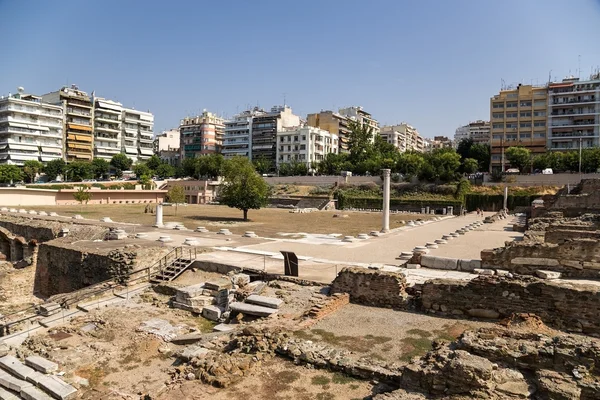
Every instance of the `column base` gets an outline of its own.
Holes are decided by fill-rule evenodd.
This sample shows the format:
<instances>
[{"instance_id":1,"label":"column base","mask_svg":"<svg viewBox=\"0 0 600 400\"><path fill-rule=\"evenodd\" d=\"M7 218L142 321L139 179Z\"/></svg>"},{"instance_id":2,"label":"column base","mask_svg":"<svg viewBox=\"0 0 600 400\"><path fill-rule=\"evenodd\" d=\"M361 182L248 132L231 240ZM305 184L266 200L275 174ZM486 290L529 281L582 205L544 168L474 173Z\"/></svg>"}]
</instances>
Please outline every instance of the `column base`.
<instances>
[{"instance_id":1,"label":"column base","mask_svg":"<svg viewBox=\"0 0 600 400\"><path fill-rule=\"evenodd\" d=\"M388 233L391 231L388 229L384 229L380 230L380 233Z\"/></svg>"},{"instance_id":2,"label":"column base","mask_svg":"<svg viewBox=\"0 0 600 400\"><path fill-rule=\"evenodd\" d=\"M153 224L153 227L158 228L163 228L164 226L163 224L157 225L159 224L155 224L154 226Z\"/></svg>"}]
</instances>

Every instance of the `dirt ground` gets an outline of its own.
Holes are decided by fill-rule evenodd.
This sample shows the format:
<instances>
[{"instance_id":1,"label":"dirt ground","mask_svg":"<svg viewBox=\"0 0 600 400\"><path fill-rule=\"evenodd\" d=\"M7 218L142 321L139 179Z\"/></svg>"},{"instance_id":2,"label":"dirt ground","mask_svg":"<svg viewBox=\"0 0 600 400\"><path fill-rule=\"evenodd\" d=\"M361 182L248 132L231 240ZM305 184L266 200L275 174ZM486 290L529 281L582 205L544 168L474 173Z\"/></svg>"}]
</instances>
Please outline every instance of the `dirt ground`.
<instances>
[{"instance_id":1,"label":"dirt ground","mask_svg":"<svg viewBox=\"0 0 600 400\"><path fill-rule=\"evenodd\" d=\"M42 300L32 294L34 284L35 272L35 268L28 267L16 270L10 262L0 262L0 315L4 315L8 314L12 311L20 310L29 306L42 303Z\"/></svg>"},{"instance_id":2,"label":"dirt ground","mask_svg":"<svg viewBox=\"0 0 600 400\"><path fill-rule=\"evenodd\" d=\"M333 232L345 235L355 235L381 229L381 212L320 211L311 213L290 213L288 209L268 208L257 210L250 210L248 214L250 221L242 221L242 212L236 209L217 205L188 205L178 207L166 206L163 210L163 222L182 222L189 228L194 228L198 226L205 226L210 230L216 230L222 228L227 228L235 234L242 234L250 229L260 236L267 237L277 237L277 233L295 233L299 232L328 234ZM144 213L145 204L120 204L118 205L86 205L30 207L24 207L28 209L43 210L48 212L55 211L60 215L69 216L80 214L86 218L98 220L103 217L109 216L112 220L117 222L136 223L148 226L154 225L155 215ZM419 215L403 214L391 214L390 219L390 228L402 226L402 221L428 217ZM335 214L345 215L348 217L334 217Z\"/></svg>"}]
</instances>

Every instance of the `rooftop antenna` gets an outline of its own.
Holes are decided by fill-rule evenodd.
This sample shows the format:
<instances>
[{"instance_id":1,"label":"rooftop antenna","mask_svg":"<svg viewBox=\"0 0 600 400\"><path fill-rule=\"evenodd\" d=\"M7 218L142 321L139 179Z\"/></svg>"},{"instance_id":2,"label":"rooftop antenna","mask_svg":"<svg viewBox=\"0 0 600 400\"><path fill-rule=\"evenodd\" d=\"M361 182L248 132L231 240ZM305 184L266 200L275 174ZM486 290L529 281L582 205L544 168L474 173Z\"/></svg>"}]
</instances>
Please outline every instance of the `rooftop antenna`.
<instances>
[{"instance_id":1,"label":"rooftop antenna","mask_svg":"<svg viewBox=\"0 0 600 400\"><path fill-rule=\"evenodd\" d=\"M283 105L285 108L286 104L286 94L284 91L283 96Z\"/></svg>"},{"instance_id":2,"label":"rooftop antenna","mask_svg":"<svg viewBox=\"0 0 600 400\"><path fill-rule=\"evenodd\" d=\"M578 55L578 78L581 78L581 55Z\"/></svg>"},{"instance_id":3,"label":"rooftop antenna","mask_svg":"<svg viewBox=\"0 0 600 400\"><path fill-rule=\"evenodd\" d=\"M548 83L551 83L552 79L551 76L552 70L550 70L549 73Z\"/></svg>"}]
</instances>

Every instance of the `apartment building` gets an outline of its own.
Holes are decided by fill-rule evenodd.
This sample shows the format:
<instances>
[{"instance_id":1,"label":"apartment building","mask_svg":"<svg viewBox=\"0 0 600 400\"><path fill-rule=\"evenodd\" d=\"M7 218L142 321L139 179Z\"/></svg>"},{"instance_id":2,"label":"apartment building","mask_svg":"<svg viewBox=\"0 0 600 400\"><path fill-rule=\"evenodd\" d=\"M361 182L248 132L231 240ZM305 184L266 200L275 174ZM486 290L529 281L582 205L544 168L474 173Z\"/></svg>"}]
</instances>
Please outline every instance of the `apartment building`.
<instances>
[{"instance_id":1,"label":"apartment building","mask_svg":"<svg viewBox=\"0 0 600 400\"><path fill-rule=\"evenodd\" d=\"M265 111L257 107L253 109L244 111L234 116L231 120L225 121L225 128L221 152L225 158L231 158L237 156L247 157L252 160L252 132L253 118L265 115Z\"/></svg>"},{"instance_id":2,"label":"apartment building","mask_svg":"<svg viewBox=\"0 0 600 400\"><path fill-rule=\"evenodd\" d=\"M453 148L453 142L448 137L442 136L434 136L434 139L423 138L424 144L424 152L430 152L438 149L449 148Z\"/></svg>"},{"instance_id":3,"label":"apartment building","mask_svg":"<svg viewBox=\"0 0 600 400\"><path fill-rule=\"evenodd\" d=\"M225 128L224 119L204 109L201 115L193 117L187 117L182 120L179 127L180 137L181 158L194 158L219 152L221 147Z\"/></svg>"},{"instance_id":4,"label":"apartment building","mask_svg":"<svg viewBox=\"0 0 600 400\"><path fill-rule=\"evenodd\" d=\"M65 160L70 161L85 160L90 161L93 157L93 104L91 98L86 92L82 91L75 85L71 85L71 87L62 87L60 90L42 95L42 102L63 106L64 112L64 120L63 131L65 134Z\"/></svg>"},{"instance_id":5,"label":"apartment building","mask_svg":"<svg viewBox=\"0 0 600 400\"><path fill-rule=\"evenodd\" d=\"M506 170L509 166L504 156L504 152L508 147L521 146L530 150L532 156L545 153L547 142L546 138L547 124L548 94L546 86L521 85L520 83L517 87L504 89L490 99L491 141L491 170Z\"/></svg>"},{"instance_id":6,"label":"apartment building","mask_svg":"<svg viewBox=\"0 0 600 400\"><path fill-rule=\"evenodd\" d=\"M381 127L379 134L384 140L393 145L401 152L412 151L424 152L426 147L424 138L420 136L416 128L404 122L402 124L386 126Z\"/></svg>"},{"instance_id":7,"label":"apartment building","mask_svg":"<svg viewBox=\"0 0 600 400\"><path fill-rule=\"evenodd\" d=\"M491 136L491 127L489 121L480 120L476 120L466 125L460 127L456 129L454 137L454 145L457 147L461 140L466 139L472 139L474 143L483 144L490 144Z\"/></svg>"},{"instance_id":8,"label":"apartment building","mask_svg":"<svg viewBox=\"0 0 600 400\"><path fill-rule=\"evenodd\" d=\"M134 109L124 108L122 112L122 117L121 152L125 154L135 162L148 160L154 154L153 147L153 143L154 139L153 135L154 115L148 112L139 111Z\"/></svg>"},{"instance_id":9,"label":"apartment building","mask_svg":"<svg viewBox=\"0 0 600 400\"><path fill-rule=\"evenodd\" d=\"M362 125L366 125L372 128L374 136L380 133L380 129L378 121L373 118L371 114L367 112L360 106L353 106L350 107L339 109L339 114L348 118L352 120L358 121Z\"/></svg>"},{"instance_id":10,"label":"apartment building","mask_svg":"<svg viewBox=\"0 0 600 400\"><path fill-rule=\"evenodd\" d=\"M94 142L93 140L94 150L94 157L110 160L115 155L121 152L122 148L122 127L121 125L123 110L122 104L117 102L100 98L93 98L94 106L93 118L94 122L93 128Z\"/></svg>"},{"instance_id":11,"label":"apartment building","mask_svg":"<svg viewBox=\"0 0 600 400\"><path fill-rule=\"evenodd\" d=\"M43 103L41 97L25 94L23 88L19 88L18 93L0 97L0 164L23 165L24 161L33 160L45 162L62 158L64 150L63 145L63 126L64 116L62 107Z\"/></svg>"},{"instance_id":12,"label":"apartment building","mask_svg":"<svg viewBox=\"0 0 600 400\"><path fill-rule=\"evenodd\" d=\"M291 108L285 105L283 106L273 106L269 112L252 117L251 154L251 159L257 159L262 158L270 161L274 167L277 161L277 132L283 131L284 128L300 127L300 116L294 115Z\"/></svg>"},{"instance_id":13,"label":"apartment building","mask_svg":"<svg viewBox=\"0 0 600 400\"><path fill-rule=\"evenodd\" d=\"M164 131L156 136L153 142L153 148L154 152L163 162L173 166L180 166L180 134L178 128Z\"/></svg>"},{"instance_id":14,"label":"apartment building","mask_svg":"<svg viewBox=\"0 0 600 400\"><path fill-rule=\"evenodd\" d=\"M307 119L307 124L310 126L320 128L338 136L339 150L340 153L347 153L349 150L348 143L350 130L348 125L349 121L347 117L332 111L322 111L318 113L308 114Z\"/></svg>"},{"instance_id":15,"label":"apartment building","mask_svg":"<svg viewBox=\"0 0 600 400\"><path fill-rule=\"evenodd\" d=\"M564 151L581 148L600 147L600 74L596 73L591 76L589 80L582 81L572 76L564 79L560 82L550 83L548 87L548 117L547 146L549 150L558 151Z\"/></svg>"},{"instance_id":16,"label":"apartment building","mask_svg":"<svg viewBox=\"0 0 600 400\"><path fill-rule=\"evenodd\" d=\"M281 164L294 162L305 163L310 171L312 162L319 162L323 160L327 154L332 153L337 154L339 150L338 136L323 129L309 126L302 126L304 127L284 128L277 132L277 147L276 151L277 161L277 169Z\"/></svg>"}]
</instances>

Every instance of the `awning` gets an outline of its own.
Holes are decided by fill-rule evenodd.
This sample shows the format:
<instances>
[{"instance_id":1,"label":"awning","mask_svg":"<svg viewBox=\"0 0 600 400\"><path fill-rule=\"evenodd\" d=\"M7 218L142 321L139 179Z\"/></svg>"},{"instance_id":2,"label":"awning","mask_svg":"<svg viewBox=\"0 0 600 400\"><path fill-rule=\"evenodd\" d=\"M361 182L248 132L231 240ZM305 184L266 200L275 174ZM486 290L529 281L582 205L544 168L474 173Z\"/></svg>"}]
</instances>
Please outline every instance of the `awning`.
<instances>
[{"instance_id":1,"label":"awning","mask_svg":"<svg viewBox=\"0 0 600 400\"><path fill-rule=\"evenodd\" d=\"M44 126L38 125L28 125L29 130L30 129L46 131L49 131L49 128Z\"/></svg>"},{"instance_id":2,"label":"awning","mask_svg":"<svg viewBox=\"0 0 600 400\"><path fill-rule=\"evenodd\" d=\"M26 124L15 122L9 122L9 126L25 128L29 128L30 127Z\"/></svg>"},{"instance_id":3,"label":"awning","mask_svg":"<svg viewBox=\"0 0 600 400\"><path fill-rule=\"evenodd\" d=\"M19 150L21 150L38 151L38 145L34 143L30 145L17 144L9 143L8 145L10 149Z\"/></svg>"},{"instance_id":4,"label":"awning","mask_svg":"<svg viewBox=\"0 0 600 400\"><path fill-rule=\"evenodd\" d=\"M119 112L123 111L122 110L122 107L101 101L98 100L98 103L101 108L112 110Z\"/></svg>"},{"instance_id":5,"label":"awning","mask_svg":"<svg viewBox=\"0 0 600 400\"><path fill-rule=\"evenodd\" d=\"M10 159L13 160L21 160L25 161L30 160L38 160L38 156L37 154L33 155L17 154L10 154Z\"/></svg>"},{"instance_id":6,"label":"awning","mask_svg":"<svg viewBox=\"0 0 600 400\"><path fill-rule=\"evenodd\" d=\"M86 150L91 151L91 148L88 146L80 144L74 143L69 143L68 146L69 149L75 149Z\"/></svg>"},{"instance_id":7,"label":"awning","mask_svg":"<svg viewBox=\"0 0 600 400\"><path fill-rule=\"evenodd\" d=\"M136 148L132 148L126 147L125 150L126 153L133 154L137 154L137 150Z\"/></svg>"},{"instance_id":8,"label":"awning","mask_svg":"<svg viewBox=\"0 0 600 400\"><path fill-rule=\"evenodd\" d=\"M92 142L92 138L91 136L81 135L68 135L68 139L71 140L73 140L85 142Z\"/></svg>"},{"instance_id":9,"label":"awning","mask_svg":"<svg viewBox=\"0 0 600 400\"><path fill-rule=\"evenodd\" d=\"M153 155L153 151L152 149L144 148L140 148L140 153L146 155Z\"/></svg>"},{"instance_id":10,"label":"awning","mask_svg":"<svg viewBox=\"0 0 600 400\"><path fill-rule=\"evenodd\" d=\"M60 155L54 157L52 156L46 156L42 155L41 157L42 161L50 161L60 158Z\"/></svg>"},{"instance_id":11,"label":"awning","mask_svg":"<svg viewBox=\"0 0 600 400\"><path fill-rule=\"evenodd\" d=\"M68 123L68 128L71 129L76 129L88 131L92 131L92 128L89 126L80 125L71 123Z\"/></svg>"},{"instance_id":12,"label":"awning","mask_svg":"<svg viewBox=\"0 0 600 400\"><path fill-rule=\"evenodd\" d=\"M43 147L42 145L42 152L49 153L53 153L60 154L62 153L62 149L58 148L48 147Z\"/></svg>"}]
</instances>

